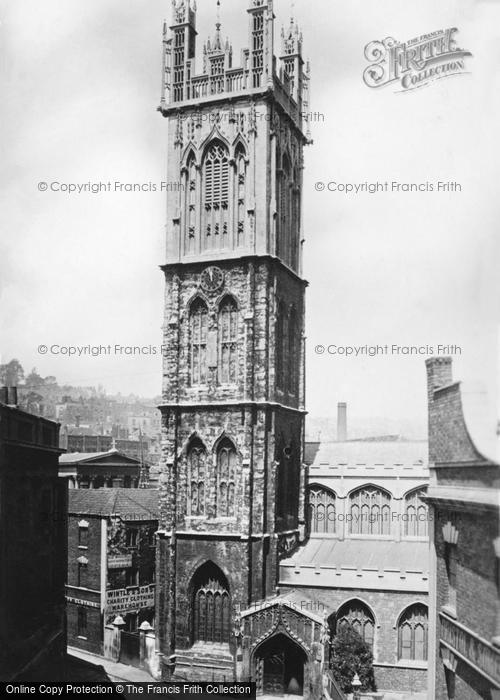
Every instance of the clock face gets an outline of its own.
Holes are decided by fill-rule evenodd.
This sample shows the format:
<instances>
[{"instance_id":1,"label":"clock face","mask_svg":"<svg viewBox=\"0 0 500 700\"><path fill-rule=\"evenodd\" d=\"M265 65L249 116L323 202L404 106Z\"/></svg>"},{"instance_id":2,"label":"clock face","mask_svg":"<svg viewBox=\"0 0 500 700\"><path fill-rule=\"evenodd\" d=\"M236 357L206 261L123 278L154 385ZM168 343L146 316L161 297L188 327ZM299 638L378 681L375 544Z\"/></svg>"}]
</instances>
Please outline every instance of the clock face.
<instances>
[{"instance_id":1,"label":"clock face","mask_svg":"<svg viewBox=\"0 0 500 700\"><path fill-rule=\"evenodd\" d=\"M201 285L204 290L208 292L213 292L217 291L223 287L224 281L224 273L220 268L213 266L207 268L202 272L201 277Z\"/></svg>"}]
</instances>

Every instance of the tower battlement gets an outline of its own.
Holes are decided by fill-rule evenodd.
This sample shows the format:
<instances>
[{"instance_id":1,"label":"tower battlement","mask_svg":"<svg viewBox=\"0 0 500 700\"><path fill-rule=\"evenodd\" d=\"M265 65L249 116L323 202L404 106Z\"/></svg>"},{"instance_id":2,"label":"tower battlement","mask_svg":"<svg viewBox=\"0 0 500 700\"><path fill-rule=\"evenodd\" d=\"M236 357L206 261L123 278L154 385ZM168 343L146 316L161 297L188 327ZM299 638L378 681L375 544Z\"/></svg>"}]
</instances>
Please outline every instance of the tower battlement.
<instances>
[{"instance_id":1,"label":"tower battlement","mask_svg":"<svg viewBox=\"0 0 500 700\"><path fill-rule=\"evenodd\" d=\"M241 51L240 66L233 66L233 52L230 41L221 37L221 23L217 20L215 36L204 42L202 60L202 73L196 73L198 56L196 22L197 4L192 0L172 0L172 23L169 27L165 21L163 33L163 66L161 103L159 109L165 116L184 107L232 98L255 96L270 92L288 113L298 128L302 130L303 116L309 112L309 91L310 71L309 64L305 64L302 55L302 37L299 27L292 17L289 29L282 29L281 55L277 57L274 50L274 27L275 19L272 0L254 0L248 10L248 47Z\"/></svg>"}]
</instances>

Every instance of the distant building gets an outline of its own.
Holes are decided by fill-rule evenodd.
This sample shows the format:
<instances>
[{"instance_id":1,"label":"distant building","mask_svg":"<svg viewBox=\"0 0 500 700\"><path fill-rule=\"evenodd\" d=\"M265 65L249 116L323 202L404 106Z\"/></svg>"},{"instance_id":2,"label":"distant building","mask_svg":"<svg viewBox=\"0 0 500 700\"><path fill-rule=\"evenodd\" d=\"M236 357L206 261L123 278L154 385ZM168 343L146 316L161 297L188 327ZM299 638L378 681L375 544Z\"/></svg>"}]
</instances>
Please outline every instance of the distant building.
<instances>
[{"instance_id":1,"label":"distant building","mask_svg":"<svg viewBox=\"0 0 500 700\"><path fill-rule=\"evenodd\" d=\"M431 667L429 696L438 700L470 700L498 698L500 694L499 509L500 468L497 430L498 410L493 400L488 403L488 393L472 391L452 379L452 362L450 358L435 358L427 361L429 414L430 485L428 495L431 512L431 578L430 595L431 605L430 650Z\"/></svg>"},{"instance_id":2,"label":"distant building","mask_svg":"<svg viewBox=\"0 0 500 700\"><path fill-rule=\"evenodd\" d=\"M66 528L67 497L66 482L58 477L59 437L59 425L17 409L17 390L0 389L0 680L44 680L50 675L47 670L63 661L66 651L64 588L67 557Z\"/></svg>"},{"instance_id":3,"label":"distant building","mask_svg":"<svg viewBox=\"0 0 500 700\"><path fill-rule=\"evenodd\" d=\"M59 459L59 475L66 478L70 489L130 488L137 488L147 485L147 478L148 466L133 458L129 457L115 449L106 452L94 453L74 453L61 455Z\"/></svg>"},{"instance_id":4,"label":"distant building","mask_svg":"<svg viewBox=\"0 0 500 700\"><path fill-rule=\"evenodd\" d=\"M382 439L323 443L305 443L305 462L309 467L306 494L308 541L288 558L281 561L279 585L283 599L290 597L294 604L327 619L332 642L341 624L350 624L373 649L376 689L387 694L397 692L399 697L426 689L427 679L428 593L428 508L421 499L428 485L427 442ZM346 434L345 405L342 405L343 434Z\"/></svg>"},{"instance_id":5,"label":"distant building","mask_svg":"<svg viewBox=\"0 0 500 700\"><path fill-rule=\"evenodd\" d=\"M161 430L161 418L158 410L147 407L143 407L142 409L128 416L128 430L131 436L138 436L141 434L151 438L159 437Z\"/></svg>"},{"instance_id":6,"label":"distant building","mask_svg":"<svg viewBox=\"0 0 500 700\"><path fill-rule=\"evenodd\" d=\"M102 489L97 491L89 490L74 490L69 492L68 519L68 564L66 594L67 608L68 641L70 645L98 654L104 654L104 628L118 616L123 617L125 633L136 635L142 622L154 623L155 588L155 535L158 525L158 492L153 490Z\"/></svg>"},{"instance_id":7,"label":"distant building","mask_svg":"<svg viewBox=\"0 0 500 700\"><path fill-rule=\"evenodd\" d=\"M115 449L127 456L137 460L147 459L150 448L150 441L144 437L142 440L134 440L114 438L112 435L104 435L86 434L81 432L72 434L66 434L62 436L61 445L68 453L94 453L107 452Z\"/></svg>"}]
</instances>

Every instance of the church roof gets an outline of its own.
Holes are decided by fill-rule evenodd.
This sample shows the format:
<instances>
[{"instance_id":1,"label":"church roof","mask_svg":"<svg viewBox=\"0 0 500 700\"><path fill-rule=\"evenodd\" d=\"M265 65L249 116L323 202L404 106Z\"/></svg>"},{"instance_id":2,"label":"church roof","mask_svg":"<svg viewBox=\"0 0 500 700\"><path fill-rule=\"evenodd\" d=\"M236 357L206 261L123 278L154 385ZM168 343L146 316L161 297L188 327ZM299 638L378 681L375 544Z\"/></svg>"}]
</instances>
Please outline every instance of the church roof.
<instances>
[{"instance_id":1,"label":"church roof","mask_svg":"<svg viewBox=\"0 0 500 700\"><path fill-rule=\"evenodd\" d=\"M104 489L76 489L68 491L68 514L84 515L119 516L124 520L158 520L159 512L159 492L155 489Z\"/></svg>"},{"instance_id":2,"label":"church roof","mask_svg":"<svg viewBox=\"0 0 500 700\"><path fill-rule=\"evenodd\" d=\"M298 549L291 557L280 562L280 584L295 586L352 588L425 591L428 589L429 545L426 541L402 541L378 540L373 538L340 540L335 538L311 538L306 544Z\"/></svg>"},{"instance_id":3,"label":"church roof","mask_svg":"<svg viewBox=\"0 0 500 700\"><path fill-rule=\"evenodd\" d=\"M427 473L428 457L428 446L427 441L388 440L382 439L371 441L366 440L339 442L313 442L305 444L305 461L312 469L334 467L357 467L386 468L411 470L415 472Z\"/></svg>"},{"instance_id":4,"label":"church roof","mask_svg":"<svg viewBox=\"0 0 500 700\"><path fill-rule=\"evenodd\" d=\"M278 605L285 606L302 614L322 624L325 610L324 604L316 598L314 591L306 591L299 589L289 589L275 596L266 598L264 601L254 603L251 607L241 612L241 617L246 617Z\"/></svg>"},{"instance_id":5,"label":"church roof","mask_svg":"<svg viewBox=\"0 0 500 700\"><path fill-rule=\"evenodd\" d=\"M386 570L392 570L396 569L403 571L428 571L428 542L411 542L411 547L407 541L399 541L377 540L372 538L361 540L351 539L345 540L333 539L311 538L306 545L297 550L293 556L288 559L282 560L282 564L326 566L339 566Z\"/></svg>"}]
</instances>

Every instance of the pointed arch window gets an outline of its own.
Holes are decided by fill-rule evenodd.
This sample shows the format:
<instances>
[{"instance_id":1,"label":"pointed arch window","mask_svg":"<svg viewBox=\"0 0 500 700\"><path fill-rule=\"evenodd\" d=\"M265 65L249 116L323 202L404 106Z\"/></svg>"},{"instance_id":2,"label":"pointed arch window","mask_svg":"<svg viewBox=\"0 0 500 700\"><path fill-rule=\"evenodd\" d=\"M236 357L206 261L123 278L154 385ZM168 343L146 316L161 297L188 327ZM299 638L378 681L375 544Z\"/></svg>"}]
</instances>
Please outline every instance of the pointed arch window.
<instances>
[{"instance_id":1,"label":"pointed arch window","mask_svg":"<svg viewBox=\"0 0 500 700\"><path fill-rule=\"evenodd\" d=\"M311 533L330 534L334 534L336 530L336 498L335 493L328 489L318 486L311 486L309 489L309 524Z\"/></svg>"},{"instance_id":2,"label":"pointed arch window","mask_svg":"<svg viewBox=\"0 0 500 700\"><path fill-rule=\"evenodd\" d=\"M237 462L238 458L234 444L226 437L220 444L217 450L217 517L234 517L235 513L235 486Z\"/></svg>"},{"instance_id":3,"label":"pointed arch window","mask_svg":"<svg viewBox=\"0 0 500 700\"><path fill-rule=\"evenodd\" d=\"M367 606L360 601L352 601L342 606L337 613L336 618L336 633L345 626L351 627L373 650L375 623L373 615Z\"/></svg>"},{"instance_id":4,"label":"pointed arch window","mask_svg":"<svg viewBox=\"0 0 500 700\"><path fill-rule=\"evenodd\" d=\"M227 149L220 141L215 141L209 147L205 156L203 168L204 184L204 207L205 211L204 238L204 249L215 249L227 247L229 234L228 226L229 190L229 161Z\"/></svg>"},{"instance_id":5,"label":"pointed arch window","mask_svg":"<svg viewBox=\"0 0 500 700\"><path fill-rule=\"evenodd\" d=\"M406 495L405 500L405 537L427 537L428 533L428 507L420 498L426 494L426 489L420 489Z\"/></svg>"},{"instance_id":6,"label":"pointed arch window","mask_svg":"<svg viewBox=\"0 0 500 700\"><path fill-rule=\"evenodd\" d=\"M222 303L219 310L218 328L219 340L219 384L233 384L237 382L238 359L238 309L235 300L231 298L226 298Z\"/></svg>"},{"instance_id":7,"label":"pointed arch window","mask_svg":"<svg viewBox=\"0 0 500 700\"><path fill-rule=\"evenodd\" d=\"M428 630L428 610L426 606L422 604L415 604L406 610L400 619L398 627L398 660L404 660L427 661Z\"/></svg>"},{"instance_id":8,"label":"pointed arch window","mask_svg":"<svg viewBox=\"0 0 500 700\"><path fill-rule=\"evenodd\" d=\"M350 533L358 535L379 536L385 536L390 535L390 527L391 523L390 508L391 498L388 493L375 487L367 486L353 492L350 496Z\"/></svg>"},{"instance_id":9,"label":"pointed arch window","mask_svg":"<svg viewBox=\"0 0 500 700\"><path fill-rule=\"evenodd\" d=\"M206 450L203 444L200 440L194 440L189 447L187 455L188 475L188 514L191 516L201 516L205 515L206 501L206 473L207 459Z\"/></svg>"},{"instance_id":10,"label":"pointed arch window","mask_svg":"<svg viewBox=\"0 0 500 700\"><path fill-rule=\"evenodd\" d=\"M208 323L208 309L205 303L201 299L197 299L193 304L190 311L190 347L191 369L191 384L196 385L205 384L207 381L207 345Z\"/></svg>"},{"instance_id":11,"label":"pointed arch window","mask_svg":"<svg viewBox=\"0 0 500 700\"><path fill-rule=\"evenodd\" d=\"M193 609L192 613L193 625L193 642L228 643L230 638L230 607L231 601L228 583L221 571L214 565L209 564L201 568L195 576L193 582L193 599L192 603Z\"/></svg>"},{"instance_id":12,"label":"pointed arch window","mask_svg":"<svg viewBox=\"0 0 500 700\"><path fill-rule=\"evenodd\" d=\"M244 245L245 240L246 208L247 167L246 155L243 147L239 146L237 150L235 159L236 163L236 179L234 191L235 195L236 228L237 232L237 246Z\"/></svg>"}]
</instances>

